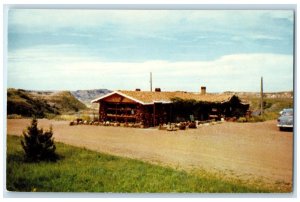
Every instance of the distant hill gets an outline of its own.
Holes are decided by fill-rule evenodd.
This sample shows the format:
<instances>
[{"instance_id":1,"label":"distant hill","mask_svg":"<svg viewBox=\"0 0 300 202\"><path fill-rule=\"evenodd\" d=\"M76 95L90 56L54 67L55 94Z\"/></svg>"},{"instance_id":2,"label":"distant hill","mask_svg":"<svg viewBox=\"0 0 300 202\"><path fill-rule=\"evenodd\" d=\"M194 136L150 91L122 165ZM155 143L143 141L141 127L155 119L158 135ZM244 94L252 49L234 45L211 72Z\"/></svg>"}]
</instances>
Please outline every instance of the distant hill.
<instances>
[{"instance_id":1,"label":"distant hill","mask_svg":"<svg viewBox=\"0 0 300 202\"><path fill-rule=\"evenodd\" d=\"M19 115L31 117L31 116L44 117L48 114L56 115L61 114L68 112L75 112L86 109L87 107L73 96L70 91L28 91L20 89L14 89L12 88L7 90L7 114L19 114Z\"/></svg>"},{"instance_id":2,"label":"distant hill","mask_svg":"<svg viewBox=\"0 0 300 202\"><path fill-rule=\"evenodd\" d=\"M293 98L293 91L285 91L281 92L264 92L264 98L280 98L278 99L285 98ZM248 98L251 97L251 98L260 97L260 92L237 92L227 91L223 93L230 94L234 94L239 96L240 97Z\"/></svg>"},{"instance_id":3,"label":"distant hill","mask_svg":"<svg viewBox=\"0 0 300 202\"><path fill-rule=\"evenodd\" d=\"M112 92L113 91L111 91L107 89L96 89L92 90L81 90L71 91L72 95L78 99L78 100L82 102L88 106L92 105L91 104L91 101L97 98Z\"/></svg>"},{"instance_id":4,"label":"distant hill","mask_svg":"<svg viewBox=\"0 0 300 202\"><path fill-rule=\"evenodd\" d=\"M280 111L285 108L293 108L294 104L294 99L293 101L294 96L293 91L284 91L282 92L265 92L263 96L263 104L264 116L266 120L270 120L275 119L277 118ZM234 94L238 96L244 101L250 104L250 109L253 113L254 114L259 114L261 109L261 100L260 96L261 96L259 92L223 92L229 94Z\"/></svg>"}]
</instances>

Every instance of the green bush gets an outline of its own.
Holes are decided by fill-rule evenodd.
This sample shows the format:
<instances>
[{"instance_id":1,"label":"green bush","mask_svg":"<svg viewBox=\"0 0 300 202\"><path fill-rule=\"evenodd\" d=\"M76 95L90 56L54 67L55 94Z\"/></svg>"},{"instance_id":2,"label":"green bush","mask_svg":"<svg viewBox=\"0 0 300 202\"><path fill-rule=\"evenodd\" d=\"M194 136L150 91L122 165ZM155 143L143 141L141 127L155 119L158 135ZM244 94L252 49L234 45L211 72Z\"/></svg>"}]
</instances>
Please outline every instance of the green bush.
<instances>
[{"instance_id":1,"label":"green bush","mask_svg":"<svg viewBox=\"0 0 300 202\"><path fill-rule=\"evenodd\" d=\"M258 116L254 116L252 117L247 119L247 122L261 122L265 121L264 117Z\"/></svg>"},{"instance_id":2,"label":"green bush","mask_svg":"<svg viewBox=\"0 0 300 202\"><path fill-rule=\"evenodd\" d=\"M54 117L54 120L61 121L72 121L76 119L78 117L76 115L72 115L65 114L61 115L58 115Z\"/></svg>"},{"instance_id":3,"label":"green bush","mask_svg":"<svg viewBox=\"0 0 300 202\"><path fill-rule=\"evenodd\" d=\"M242 117L238 118L237 122L247 122L248 121L245 117Z\"/></svg>"},{"instance_id":4,"label":"green bush","mask_svg":"<svg viewBox=\"0 0 300 202\"><path fill-rule=\"evenodd\" d=\"M45 113L45 118L50 120L55 118L57 115L58 117L58 115L50 113Z\"/></svg>"},{"instance_id":5,"label":"green bush","mask_svg":"<svg viewBox=\"0 0 300 202\"><path fill-rule=\"evenodd\" d=\"M266 111L265 111L263 115L264 120L273 120L278 118L279 117L279 113L278 112Z\"/></svg>"},{"instance_id":6,"label":"green bush","mask_svg":"<svg viewBox=\"0 0 300 202\"><path fill-rule=\"evenodd\" d=\"M15 114L11 114L7 115L7 118L10 119L20 119L23 117L21 115Z\"/></svg>"},{"instance_id":7,"label":"green bush","mask_svg":"<svg viewBox=\"0 0 300 202\"><path fill-rule=\"evenodd\" d=\"M82 121L89 121L87 122L91 121L91 117L88 115L83 115L80 117L84 120Z\"/></svg>"},{"instance_id":8,"label":"green bush","mask_svg":"<svg viewBox=\"0 0 300 202\"><path fill-rule=\"evenodd\" d=\"M55 161L57 158L57 154L56 156L55 151L56 147L54 143L54 139L51 137L53 136L52 127L48 130L44 132L43 129L39 129L37 126L38 123L36 119L32 119L31 125L27 127L27 130L23 132L23 139L21 140L21 144L25 153L26 160L31 161Z\"/></svg>"}]
</instances>

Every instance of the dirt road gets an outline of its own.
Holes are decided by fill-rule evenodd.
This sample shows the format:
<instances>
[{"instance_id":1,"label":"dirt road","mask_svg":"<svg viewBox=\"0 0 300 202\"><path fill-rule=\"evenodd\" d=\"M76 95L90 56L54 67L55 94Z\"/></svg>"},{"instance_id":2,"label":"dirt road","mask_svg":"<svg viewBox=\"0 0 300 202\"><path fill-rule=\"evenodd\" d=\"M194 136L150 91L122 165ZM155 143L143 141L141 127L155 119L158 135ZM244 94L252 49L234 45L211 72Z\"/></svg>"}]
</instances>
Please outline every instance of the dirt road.
<instances>
[{"instance_id":1,"label":"dirt road","mask_svg":"<svg viewBox=\"0 0 300 202\"><path fill-rule=\"evenodd\" d=\"M39 120L39 126L48 128L51 123L53 127L55 140L76 146L85 147L97 151L138 159L149 162L159 164L190 170L204 169L208 171L220 172L230 177L236 177L244 180L259 179L272 184L283 184L289 187L292 185L293 163L293 132L280 132L276 126L276 121L269 121L261 123L233 123L227 122L219 124L199 127L198 129L189 129L185 131L168 132L155 129L143 129L116 127L94 126L69 126L67 121ZM8 134L17 135L22 134L22 130L30 123L30 120L20 119L9 119L7 125Z\"/></svg>"}]
</instances>

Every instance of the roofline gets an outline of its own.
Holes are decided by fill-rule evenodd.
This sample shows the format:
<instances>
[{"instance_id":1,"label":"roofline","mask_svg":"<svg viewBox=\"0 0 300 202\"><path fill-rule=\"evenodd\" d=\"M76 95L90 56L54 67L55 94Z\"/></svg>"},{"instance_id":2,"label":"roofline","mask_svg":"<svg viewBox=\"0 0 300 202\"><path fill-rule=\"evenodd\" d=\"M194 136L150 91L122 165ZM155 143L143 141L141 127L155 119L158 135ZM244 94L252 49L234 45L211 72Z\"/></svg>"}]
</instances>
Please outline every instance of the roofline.
<instances>
[{"instance_id":1,"label":"roofline","mask_svg":"<svg viewBox=\"0 0 300 202\"><path fill-rule=\"evenodd\" d=\"M91 103L95 103L102 99L114 94L116 91L114 91L112 92L97 98L93 100L91 100Z\"/></svg>"},{"instance_id":2,"label":"roofline","mask_svg":"<svg viewBox=\"0 0 300 202\"><path fill-rule=\"evenodd\" d=\"M173 102L171 101L155 100L152 102L148 102L146 103L141 101L137 99L127 95L119 91L114 91L110 93L95 99L90 102L92 103L96 103L101 100L110 96L114 94L117 94L132 100L143 105L151 105L157 103L169 104ZM223 103L227 102L233 98L231 97L237 96L235 95L229 95L229 96L226 100L220 101L218 102L222 104Z\"/></svg>"},{"instance_id":3,"label":"roofline","mask_svg":"<svg viewBox=\"0 0 300 202\"><path fill-rule=\"evenodd\" d=\"M132 100L136 102L144 105L148 103L145 103L132 97L118 91L114 91L101 97L95 99L91 101L91 103L95 103L101 100L114 94L118 94Z\"/></svg>"}]
</instances>

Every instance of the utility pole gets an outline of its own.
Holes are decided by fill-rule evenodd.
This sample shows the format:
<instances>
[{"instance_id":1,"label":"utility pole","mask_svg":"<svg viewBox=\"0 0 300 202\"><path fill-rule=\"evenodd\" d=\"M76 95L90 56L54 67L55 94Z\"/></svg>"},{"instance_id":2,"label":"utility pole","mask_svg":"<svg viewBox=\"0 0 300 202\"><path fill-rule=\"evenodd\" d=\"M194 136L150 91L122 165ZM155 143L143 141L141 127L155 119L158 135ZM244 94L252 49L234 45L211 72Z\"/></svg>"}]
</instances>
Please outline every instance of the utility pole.
<instances>
[{"instance_id":1,"label":"utility pole","mask_svg":"<svg viewBox=\"0 0 300 202\"><path fill-rule=\"evenodd\" d=\"M263 114L263 77L261 77L261 94L260 92L261 96L260 94L261 98L261 104L260 102L261 106L261 117Z\"/></svg>"},{"instance_id":2,"label":"utility pole","mask_svg":"<svg viewBox=\"0 0 300 202\"><path fill-rule=\"evenodd\" d=\"M150 92L152 92L152 72L150 72Z\"/></svg>"}]
</instances>

